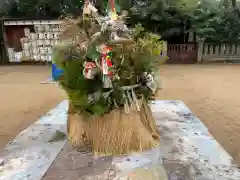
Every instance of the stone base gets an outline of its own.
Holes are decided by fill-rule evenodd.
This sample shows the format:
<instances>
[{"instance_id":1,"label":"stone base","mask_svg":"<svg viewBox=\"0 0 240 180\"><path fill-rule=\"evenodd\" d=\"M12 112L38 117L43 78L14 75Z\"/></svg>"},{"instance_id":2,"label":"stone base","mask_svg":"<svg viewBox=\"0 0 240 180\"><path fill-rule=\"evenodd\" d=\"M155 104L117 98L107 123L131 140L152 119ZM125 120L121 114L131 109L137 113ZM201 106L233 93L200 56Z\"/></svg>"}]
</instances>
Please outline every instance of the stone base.
<instances>
[{"instance_id":1,"label":"stone base","mask_svg":"<svg viewBox=\"0 0 240 180\"><path fill-rule=\"evenodd\" d=\"M202 122L187 108L183 102L179 101L157 101L152 106L152 110L161 133L161 152L163 163L168 175L169 180L240 180L240 168L232 163L232 158L212 136Z\"/></svg>"},{"instance_id":2,"label":"stone base","mask_svg":"<svg viewBox=\"0 0 240 180\"><path fill-rule=\"evenodd\" d=\"M87 154L77 152L73 149L69 143L67 144L56 159L51 167L46 174L41 180L54 180L58 179L65 180L75 180L79 179L84 180L167 180L166 172L165 172L160 155L159 149L155 149L144 153L130 155L122 157L115 157L117 158L109 157L103 157L97 158L92 155L92 153L85 153Z\"/></svg>"},{"instance_id":3,"label":"stone base","mask_svg":"<svg viewBox=\"0 0 240 180\"><path fill-rule=\"evenodd\" d=\"M5 148L6 154L0 157L4 162L0 164L0 180L21 180L25 179L34 180L70 180L142 180L240 180L240 168L232 164L232 158L218 143L211 135L206 127L201 122L181 101L157 101L152 106L152 110L161 133L160 150L156 149L143 153L114 158L110 157L105 157L99 158L93 157L91 153L81 153L74 150L68 142L64 147L65 141L52 143L48 143L46 138L56 130L61 130L66 128L66 112L68 104L64 103L59 107L55 109L24 131L10 143ZM57 155L63 146L64 146L58 157Z\"/></svg>"}]
</instances>

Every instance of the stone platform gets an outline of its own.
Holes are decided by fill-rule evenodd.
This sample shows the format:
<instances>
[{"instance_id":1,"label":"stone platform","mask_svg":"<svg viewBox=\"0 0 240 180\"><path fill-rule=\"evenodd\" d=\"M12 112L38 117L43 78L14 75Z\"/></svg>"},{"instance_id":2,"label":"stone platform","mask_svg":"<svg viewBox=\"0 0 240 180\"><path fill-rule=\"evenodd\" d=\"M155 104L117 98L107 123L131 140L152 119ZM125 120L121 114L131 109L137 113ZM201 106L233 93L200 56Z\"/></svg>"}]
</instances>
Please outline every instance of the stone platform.
<instances>
[{"instance_id":1,"label":"stone platform","mask_svg":"<svg viewBox=\"0 0 240 180\"><path fill-rule=\"evenodd\" d=\"M6 147L1 156L3 162L0 166L0 180L83 180L92 179L111 180L123 179L140 180L236 180L240 180L240 168L231 163L232 159L229 155L217 142L209 133L207 128L201 122L181 101L157 101L152 105L152 109L159 128L161 132L161 147L145 153L131 155L124 157L113 158L111 157L97 158L93 157L91 153L79 153L72 149L66 139L56 142L49 143L48 140L53 135L56 130L65 131L66 127L66 112L68 103L65 101L56 108L50 111L47 115L43 117L24 131L11 142Z\"/></svg>"},{"instance_id":2,"label":"stone platform","mask_svg":"<svg viewBox=\"0 0 240 180\"><path fill-rule=\"evenodd\" d=\"M161 132L161 154L163 159L163 163L168 175L168 180L240 180L240 167L232 164L232 158L212 136L202 122L195 116L192 113L182 101L156 101L152 108L159 128Z\"/></svg>"}]
</instances>

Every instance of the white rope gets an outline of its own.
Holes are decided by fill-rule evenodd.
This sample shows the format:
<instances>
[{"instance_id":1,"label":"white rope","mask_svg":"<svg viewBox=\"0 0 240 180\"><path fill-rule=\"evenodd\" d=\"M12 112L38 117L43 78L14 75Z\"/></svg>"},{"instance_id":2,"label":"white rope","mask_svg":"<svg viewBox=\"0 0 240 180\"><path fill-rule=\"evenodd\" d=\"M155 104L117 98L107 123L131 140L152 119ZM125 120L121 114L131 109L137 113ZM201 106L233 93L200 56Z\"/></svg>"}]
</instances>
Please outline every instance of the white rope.
<instances>
[{"instance_id":1,"label":"white rope","mask_svg":"<svg viewBox=\"0 0 240 180\"><path fill-rule=\"evenodd\" d=\"M122 86L121 89L126 90L132 90L132 89L140 87L140 84L136 84L134 85L126 86Z\"/></svg>"}]
</instances>

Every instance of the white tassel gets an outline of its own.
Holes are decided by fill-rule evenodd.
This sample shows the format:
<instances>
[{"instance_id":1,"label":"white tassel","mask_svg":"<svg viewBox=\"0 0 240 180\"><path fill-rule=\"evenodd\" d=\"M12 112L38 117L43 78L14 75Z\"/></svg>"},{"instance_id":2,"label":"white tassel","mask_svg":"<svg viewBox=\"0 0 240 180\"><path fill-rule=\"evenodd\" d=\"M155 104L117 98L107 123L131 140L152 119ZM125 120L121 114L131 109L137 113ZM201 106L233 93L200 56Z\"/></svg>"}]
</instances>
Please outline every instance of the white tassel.
<instances>
[{"instance_id":1,"label":"white tassel","mask_svg":"<svg viewBox=\"0 0 240 180\"><path fill-rule=\"evenodd\" d=\"M125 100L124 107L125 113L129 113L130 111L130 110L127 97L126 96L124 91L123 97Z\"/></svg>"},{"instance_id":2,"label":"white tassel","mask_svg":"<svg viewBox=\"0 0 240 180\"><path fill-rule=\"evenodd\" d=\"M118 104L116 102L114 98L113 100L115 108L119 108Z\"/></svg>"},{"instance_id":3,"label":"white tassel","mask_svg":"<svg viewBox=\"0 0 240 180\"><path fill-rule=\"evenodd\" d=\"M140 111L141 107L139 103L139 100L138 100L136 95L133 89L132 88L131 94L132 92L132 97L137 109L137 111Z\"/></svg>"},{"instance_id":4,"label":"white tassel","mask_svg":"<svg viewBox=\"0 0 240 180\"><path fill-rule=\"evenodd\" d=\"M98 10L90 3L89 2L88 7L92 12L96 13Z\"/></svg>"},{"instance_id":5,"label":"white tassel","mask_svg":"<svg viewBox=\"0 0 240 180\"><path fill-rule=\"evenodd\" d=\"M145 72L143 74L143 79L146 83L147 87L153 92L155 93L157 89L158 88L155 80L152 74Z\"/></svg>"},{"instance_id":6,"label":"white tassel","mask_svg":"<svg viewBox=\"0 0 240 180\"><path fill-rule=\"evenodd\" d=\"M109 76L107 75L103 75L102 79L103 83L103 87L106 88L112 88L112 82Z\"/></svg>"},{"instance_id":7,"label":"white tassel","mask_svg":"<svg viewBox=\"0 0 240 180\"><path fill-rule=\"evenodd\" d=\"M103 93L103 96L106 100L108 98L112 91L113 90L106 92Z\"/></svg>"},{"instance_id":8,"label":"white tassel","mask_svg":"<svg viewBox=\"0 0 240 180\"><path fill-rule=\"evenodd\" d=\"M130 105L130 109L134 103L132 98L129 92L130 91L126 91L128 101Z\"/></svg>"}]
</instances>

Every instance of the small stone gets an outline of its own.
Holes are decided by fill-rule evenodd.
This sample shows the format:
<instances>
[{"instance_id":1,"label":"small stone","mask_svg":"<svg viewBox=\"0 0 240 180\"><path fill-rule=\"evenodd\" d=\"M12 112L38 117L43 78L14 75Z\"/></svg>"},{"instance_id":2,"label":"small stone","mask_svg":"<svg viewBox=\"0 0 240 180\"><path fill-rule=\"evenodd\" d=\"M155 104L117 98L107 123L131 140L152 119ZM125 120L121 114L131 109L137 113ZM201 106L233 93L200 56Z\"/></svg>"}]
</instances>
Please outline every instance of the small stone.
<instances>
[{"instance_id":1,"label":"small stone","mask_svg":"<svg viewBox=\"0 0 240 180\"><path fill-rule=\"evenodd\" d=\"M109 177L113 177L117 174L112 170L110 171L109 172Z\"/></svg>"},{"instance_id":2,"label":"small stone","mask_svg":"<svg viewBox=\"0 0 240 180\"><path fill-rule=\"evenodd\" d=\"M163 162L164 161L168 159L166 157L162 157Z\"/></svg>"},{"instance_id":3,"label":"small stone","mask_svg":"<svg viewBox=\"0 0 240 180\"><path fill-rule=\"evenodd\" d=\"M32 175L28 174L24 176L26 177L27 178L28 178Z\"/></svg>"},{"instance_id":4,"label":"small stone","mask_svg":"<svg viewBox=\"0 0 240 180\"><path fill-rule=\"evenodd\" d=\"M198 176L202 175L202 173L198 171L196 171L196 175Z\"/></svg>"},{"instance_id":5,"label":"small stone","mask_svg":"<svg viewBox=\"0 0 240 180\"><path fill-rule=\"evenodd\" d=\"M177 140L181 143L183 142L183 139L179 138L181 139Z\"/></svg>"},{"instance_id":6,"label":"small stone","mask_svg":"<svg viewBox=\"0 0 240 180\"><path fill-rule=\"evenodd\" d=\"M32 135L31 139L34 140L38 140L38 137L33 137Z\"/></svg>"},{"instance_id":7,"label":"small stone","mask_svg":"<svg viewBox=\"0 0 240 180\"><path fill-rule=\"evenodd\" d=\"M0 159L0 166L3 166L5 163L4 159Z\"/></svg>"},{"instance_id":8,"label":"small stone","mask_svg":"<svg viewBox=\"0 0 240 180\"><path fill-rule=\"evenodd\" d=\"M9 145L13 145L16 144L15 140L13 140L9 142Z\"/></svg>"},{"instance_id":9,"label":"small stone","mask_svg":"<svg viewBox=\"0 0 240 180\"><path fill-rule=\"evenodd\" d=\"M94 163L92 162L88 162L88 167L93 167Z\"/></svg>"},{"instance_id":10,"label":"small stone","mask_svg":"<svg viewBox=\"0 0 240 180\"><path fill-rule=\"evenodd\" d=\"M227 173L231 172L227 169L224 171Z\"/></svg>"}]
</instances>

